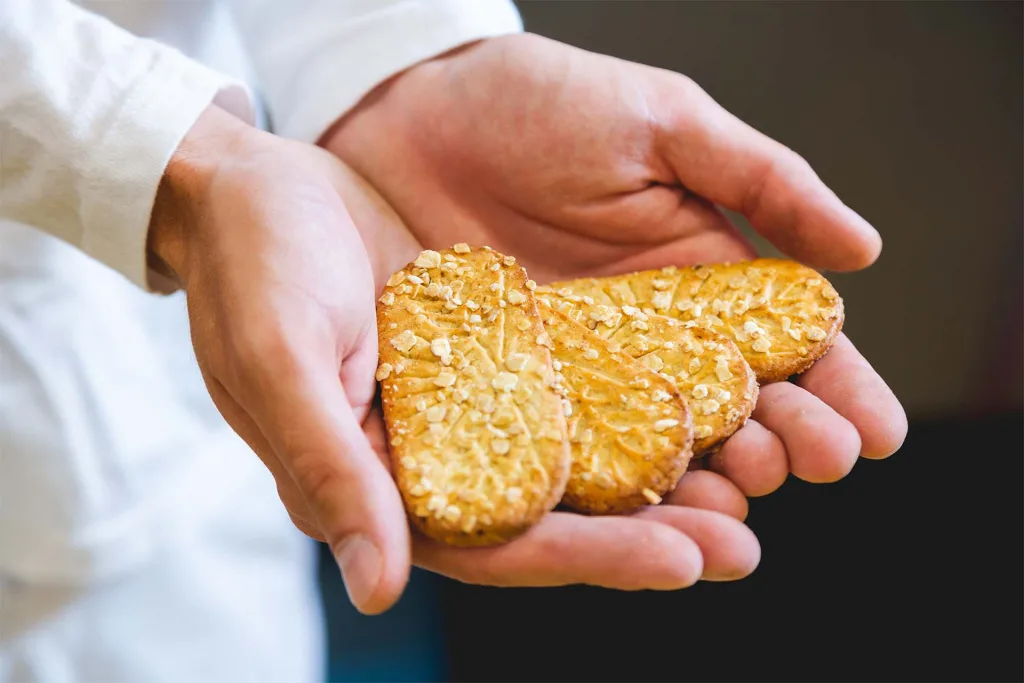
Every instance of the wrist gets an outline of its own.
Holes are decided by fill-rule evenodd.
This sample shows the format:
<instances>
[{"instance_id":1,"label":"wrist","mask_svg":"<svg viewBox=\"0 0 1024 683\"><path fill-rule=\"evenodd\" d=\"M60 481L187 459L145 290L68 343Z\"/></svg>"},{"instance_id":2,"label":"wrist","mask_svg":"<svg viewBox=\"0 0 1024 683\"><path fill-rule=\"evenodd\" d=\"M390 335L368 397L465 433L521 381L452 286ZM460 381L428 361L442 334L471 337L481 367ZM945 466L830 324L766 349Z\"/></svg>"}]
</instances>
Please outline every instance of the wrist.
<instances>
[{"instance_id":1,"label":"wrist","mask_svg":"<svg viewBox=\"0 0 1024 683\"><path fill-rule=\"evenodd\" d=\"M184 286L187 282L188 243L196 228L198 216L215 178L227 162L240 153L257 130L212 104L203 112L175 150L165 169L154 200L147 237L147 262L152 273L151 282L158 290Z\"/></svg>"}]
</instances>

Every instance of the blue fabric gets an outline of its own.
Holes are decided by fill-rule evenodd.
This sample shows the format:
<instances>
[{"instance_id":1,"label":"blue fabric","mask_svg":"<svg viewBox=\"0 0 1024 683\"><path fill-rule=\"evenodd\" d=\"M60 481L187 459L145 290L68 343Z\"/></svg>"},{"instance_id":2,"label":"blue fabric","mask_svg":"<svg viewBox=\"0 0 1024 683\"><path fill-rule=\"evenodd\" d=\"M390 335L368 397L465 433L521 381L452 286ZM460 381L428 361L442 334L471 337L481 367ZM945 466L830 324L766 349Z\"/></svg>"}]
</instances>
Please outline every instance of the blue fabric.
<instances>
[{"instance_id":1,"label":"blue fabric","mask_svg":"<svg viewBox=\"0 0 1024 683\"><path fill-rule=\"evenodd\" d=\"M428 682L449 680L439 596L441 578L414 568L409 585L399 602L385 614L371 617L359 614L348 601L338 568L321 543L320 581L328 632L328 683Z\"/></svg>"}]
</instances>

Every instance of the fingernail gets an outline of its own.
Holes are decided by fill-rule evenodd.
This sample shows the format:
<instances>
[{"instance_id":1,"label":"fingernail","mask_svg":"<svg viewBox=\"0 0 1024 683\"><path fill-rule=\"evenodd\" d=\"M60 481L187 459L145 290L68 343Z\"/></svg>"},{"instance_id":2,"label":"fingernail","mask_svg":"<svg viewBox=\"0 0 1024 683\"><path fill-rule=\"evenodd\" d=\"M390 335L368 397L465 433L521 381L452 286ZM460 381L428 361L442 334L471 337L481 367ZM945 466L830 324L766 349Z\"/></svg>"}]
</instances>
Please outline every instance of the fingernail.
<instances>
[{"instance_id":1,"label":"fingernail","mask_svg":"<svg viewBox=\"0 0 1024 683\"><path fill-rule=\"evenodd\" d=\"M356 534L346 539L334 552L335 559L341 571L349 599L357 609L363 610L372 597L378 585L382 562L380 553L374 544L364 536Z\"/></svg>"}]
</instances>

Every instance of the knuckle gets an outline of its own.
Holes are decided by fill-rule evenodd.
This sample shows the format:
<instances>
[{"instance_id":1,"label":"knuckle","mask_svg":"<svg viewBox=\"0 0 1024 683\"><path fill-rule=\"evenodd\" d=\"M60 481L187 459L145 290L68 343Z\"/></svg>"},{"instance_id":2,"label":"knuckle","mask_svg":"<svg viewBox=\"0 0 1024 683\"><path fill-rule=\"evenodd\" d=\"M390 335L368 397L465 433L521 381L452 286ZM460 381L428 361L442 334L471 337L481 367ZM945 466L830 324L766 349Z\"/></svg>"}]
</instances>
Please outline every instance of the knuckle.
<instances>
[{"instance_id":1,"label":"knuckle","mask_svg":"<svg viewBox=\"0 0 1024 683\"><path fill-rule=\"evenodd\" d=\"M292 471L293 479L314 513L322 513L335 497L340 483L340 477L334 469L311 454L298 456L293 462Z\"/></svg>"},{"instance_id":2,"label":"knuckle","mask_svg":"<svg viewBox=\"0 0 1024 683\"><path fill-rule=\"evenodd\" d=\"M694 80L690 77L684 74L676 72L665 72L669 82L676 93L676 96L686 99L706 96L704 89Z\"/></svg>"},{"instance_id":3,"label":"knuckle","mask_svg":"<svg viewBox=\"0 0 1024 683\"><path fill-rule=\"evenodd\" d=\"M798 153L780 143L773 143L775 149L763 161L748 189L742 205L742 211L745 215L753 217L762 212L766 203L777 209L783 208L771 199L779 197L778 188L793 183L804 186L818 181L818 177L809 162Z\"/></svg>"},{"instance_id":4,"label":"knuckle","mask_svg":"<svg viewBox=\"0 0 1024 683\"><path fill-rule=\"evenodd\" d=\"M786 148L784 154L785 164L788 169L790 174L799 178L803 178L807 181L817 181L818 177L810 162L798 153L790 149Z\"/></svg>"},{"instance_id":5,"label":"knuckle","mask_svg":"<svg viewBox=\"0 0 1024 683\"><path fill-rule=\"evenodd\" d=\"M356 511L367 501L361 500L363 491L352 489L356 482L346 479L346 475L332 463L319 456L313 457L304 457L292 463L292 477L306 502L311 518L315 521L324 540L330 544L348 536L361 522Z\"/></svg>"},{"instance_id":6,"label":"knuckle","mask_svg":"<svg viewBox=\"0 0 1024 683\"><path fill-rule=\"evenodd\" d=\"M694 111L702 111L702 104L710 97L697 82L684 74L667 71L658 71L654 81L656 85L655 106L661 105L664 99L664 106L659 106L663 113L650 121L655 130L667 140L674 140L679 130L686 128Z\"/></svg>"},{"instance_id":7,"label":"knuckle","mask_svg":"<svg viewBox=\"0 0 1024 683\"><path fill-rule=\"evenodd\" d=\"M277 486L278 495L293 524L299 531L313 539L319 541L325 541L323 534L310 513L310 509L303 499L301 494L296 488L293 482L287 479L287 474L284 481L278 479Z\"/></svg>"},{"instance_id":8,"label":"knuckle","mask_svg":"<svg viewBox=\"0 0 1024 683\"><path fill-rule=\"evenodd\" d=\"M288 513L293 524L299 531L315 541L324 542L326 541L325 537L313 523L300 516L290 512Z\"/></svg>"},{"instance_id":9,"label":"knuckle","mask_svg":"<svg viewBox=\"0 0 1024 683\"><path fill-rule=\"evenodd\" d=\"M707 95L706 91L694 80L690 77L682 74L677 74L676 81L676 86L684 97L691 98L703 97Z\"/></svg>"}]
</instances>

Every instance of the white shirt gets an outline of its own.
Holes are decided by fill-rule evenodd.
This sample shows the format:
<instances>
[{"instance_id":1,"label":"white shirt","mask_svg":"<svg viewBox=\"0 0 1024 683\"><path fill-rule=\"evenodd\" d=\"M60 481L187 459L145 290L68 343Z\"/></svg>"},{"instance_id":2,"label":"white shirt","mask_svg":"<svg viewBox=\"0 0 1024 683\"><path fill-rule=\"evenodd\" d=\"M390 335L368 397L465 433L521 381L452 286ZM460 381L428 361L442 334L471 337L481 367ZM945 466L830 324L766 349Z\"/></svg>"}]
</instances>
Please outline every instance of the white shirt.
<instances>
[{"instance_id":1,"label":"white shirt","mask_svg":"<svg viewBox=\"0 0 1024 683\"><path fill-rule=\"evenodd\" d=\"M509 0L112 0L81 3L86 10L61 0L0 0L0 574L30 579L80 582L117 574L153 555L162 518L204 514L230 496L237 459L255 457L223 421L206 393L191 350L183 296L147 294L144 248L150 208L165 162L202 110L214 99L227 110L285 136L311 142L377 83L417 62L473 40L522 30L519 17Z\"/></svg>"}]
</instances>

